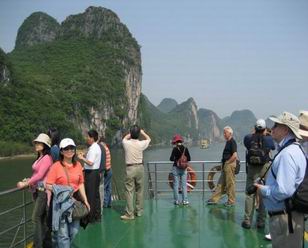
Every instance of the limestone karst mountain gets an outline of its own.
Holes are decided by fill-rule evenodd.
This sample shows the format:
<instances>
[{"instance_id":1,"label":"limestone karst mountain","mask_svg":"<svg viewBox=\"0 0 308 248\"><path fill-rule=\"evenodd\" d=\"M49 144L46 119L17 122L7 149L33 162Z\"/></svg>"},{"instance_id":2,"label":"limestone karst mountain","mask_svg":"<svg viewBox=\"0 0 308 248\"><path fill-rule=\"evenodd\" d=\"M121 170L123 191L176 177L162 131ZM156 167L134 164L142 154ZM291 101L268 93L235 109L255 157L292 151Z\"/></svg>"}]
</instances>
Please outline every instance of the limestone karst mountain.
<instances>
[{"instance_id":1,"label":"limestone karst mountain","mask_svg":"<svg viewBox=\"0 0 308 248\"><path fill-rule=\"evenodd\" d=\"M94 128L111 140L118 131L132 123L136 123L138 105L141 92L141 81L142 75L140 47L128 29L112 11L101 7L89 7L82 13L69 16L60 25L53 17L41 12L34 13L27 18L18 30L15 49L5 56L8 63L12 65L12 74L11 83L4 91L4 86L8 76L6 67L0 67L2 76L0 93L1 97L0 110L2 114L0 124L0 140L16 139L27 143L38 132L45 131L51 126L55 126L61 129L63 135L69 135L81 141L83 133L90 128ZM12 100L12 95L19 101Z\"/></svg>"}]
</instances>

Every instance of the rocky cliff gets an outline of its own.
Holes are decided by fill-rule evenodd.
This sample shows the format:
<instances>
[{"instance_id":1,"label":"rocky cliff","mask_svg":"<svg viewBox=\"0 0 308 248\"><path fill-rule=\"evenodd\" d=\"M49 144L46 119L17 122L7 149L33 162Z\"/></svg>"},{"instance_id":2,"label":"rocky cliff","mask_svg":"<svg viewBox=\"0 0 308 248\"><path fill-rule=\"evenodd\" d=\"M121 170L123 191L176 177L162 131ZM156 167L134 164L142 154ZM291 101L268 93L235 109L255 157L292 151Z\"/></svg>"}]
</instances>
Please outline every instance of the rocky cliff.
<instances>
[{"instance_id":1,"label":"rocky cliff","mask_svg":"<svg viewBox=\"0 0 308 248\"><path fill-rule=\"evenodd\" d=\"M18 30L15 49L7 56L14 69L13 83L10 90L16 95L23 107L21 108L11 101L10 106L0 106L0 110L11 108L15 113L15 117L7 116L7 121L0 123L0 129L9 131L0 133L0 140L8 139L13 131L19 130L18 134L13 136L24 141L31 140L38 130L44 131L51 125L60 128L63 134L72 136L81 141L81 134L91 128L95 128L111 142L118 131L137 121L139 99L141 92L142 73L140 47L128 29L112 11L101 7L88 7L84 13L69 16L60 24L53 18L42 12L35 12L27 18ZM37 103L44 106L44 110L38 110L32 99L35 98ZM27 119L18 121L16 116L23 116ZM1 75L7 75L0 65ZM13 130L9 128L15 122Z\"/></svg>"},{"instance_id":2,"label":"rocky cliff","mask_svg":"<svg viewBox=\"0 0 308 248\"><path fill-rule=\"evenodd\" d=\"M223 141L223 127L221 121L221 120L217 115L217 114L210 110L202 108L198 110L198 116L200 125L199 126L199 135L201 139L207 139L214 142L218 142Z\"/></svg>"},{"instance_id":3,"label":"rocky cliff","mask_svg":"<svg viewBox=\"0 0 308 248\"><path fill-rule=\"evenodd\" d=\"M0 85L5 86L9 85L8 84L11 80L11 73L10 64L9 64L7 56L4 51L0 48Z\"/></svg>"},{"instance_id":4,"label":"rocky cliff","mask_svg":"<svg viewBox=\"0 0 308 248\"><path fill-rule=\"evenodd\" d=\"M29 47L48 42L54 41L59 32L60 26L58 22L52 17L42 12L35 12L28 17L23 23L19 29L17 35L15 44L15 48L24 48Z\"/></svg>"}]
</instances>

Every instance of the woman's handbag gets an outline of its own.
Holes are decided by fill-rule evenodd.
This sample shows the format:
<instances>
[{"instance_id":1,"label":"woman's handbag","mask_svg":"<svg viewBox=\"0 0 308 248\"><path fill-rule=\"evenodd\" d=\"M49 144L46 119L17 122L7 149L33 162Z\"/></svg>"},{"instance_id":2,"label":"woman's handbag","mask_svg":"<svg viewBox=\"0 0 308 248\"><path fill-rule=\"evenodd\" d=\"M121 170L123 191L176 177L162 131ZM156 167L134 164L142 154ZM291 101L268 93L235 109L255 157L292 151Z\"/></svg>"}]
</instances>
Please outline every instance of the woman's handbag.
<instances>
[{"instance_id":1,"label":"woman's handbag","mask_svg":"<svg viewBox=\"0 0 308 248\"><path fill-rule=\"evenodd\" d=\"M72 217L74 220L78 220L83 218L87 216L89 213L89 211L85 204L83 202L76 200L73 207Z\"/></svg>"},{"instance_id":2,"label":"woman's handbag","mask_svg":"<svg viewBox=\"0 0 308 248\"><path fill-rule=\"evenodd\" d=\"M239 174L240 170L240 164L241 166L240 161L238 158L236 161L235 174L235 175Z\"/></svg>"},{"instance_id":3,"label":"woman's handbag","mask_svg":"<svg viewBox=\"0 0 308 248\"><path fill-rule=\"evenodd\" d=\"M75 220L79 220L85 217L89 214L89 210L85 204L81 201L78 199L81 198L77 190L77 192L74 193L75 202L74 203L72 214L72 219ZM68 185L71 186L69 182L69 176L66 167L62 164L64 170L67 178Z\"/></svg>"}]
</instances>

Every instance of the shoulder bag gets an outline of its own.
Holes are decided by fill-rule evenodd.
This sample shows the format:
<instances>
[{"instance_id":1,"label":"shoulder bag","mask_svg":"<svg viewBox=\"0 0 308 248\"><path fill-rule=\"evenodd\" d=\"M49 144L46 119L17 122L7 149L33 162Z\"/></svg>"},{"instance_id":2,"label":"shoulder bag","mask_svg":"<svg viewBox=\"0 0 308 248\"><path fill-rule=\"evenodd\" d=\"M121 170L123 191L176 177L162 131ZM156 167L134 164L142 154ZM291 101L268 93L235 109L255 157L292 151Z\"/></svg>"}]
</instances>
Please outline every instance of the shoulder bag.
<instances>
[{"instance_id":1,"label":"shoulder bag","mask_svg":"<svg viewBox=\"0 0 308 248\"><path fill-rule=\"evenodd\" d=\"M75 220L79 220L85 217L89 214L89 211L86 205L81 201L75 199L74 206L73 204L72 218ZM69 176L66 167L62 164L64 170L67 178L68 184L70 186L71 186L69 182Z\"/></svg>"}]
</instances>

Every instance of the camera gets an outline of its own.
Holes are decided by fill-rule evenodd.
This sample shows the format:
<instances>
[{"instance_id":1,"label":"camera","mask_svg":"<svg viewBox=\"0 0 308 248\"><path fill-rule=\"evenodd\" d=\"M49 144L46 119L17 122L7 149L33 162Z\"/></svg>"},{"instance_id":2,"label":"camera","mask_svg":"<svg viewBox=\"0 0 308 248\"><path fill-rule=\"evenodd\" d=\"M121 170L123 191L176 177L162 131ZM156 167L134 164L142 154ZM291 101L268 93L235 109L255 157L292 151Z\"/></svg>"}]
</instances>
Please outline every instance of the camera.
<instances>
[{"instance_id":1,"label":"camera","mask_svg":"<svg viewBox=\"0 0 308 248\"><path fill-rule=\"evenodd\" d=\"M253 184L249 186L246 191L248 195L255 194L257 190L257 187ZM257 178L255 181L255 183L265 185L265 182L263 178Z\"/></svg>"}]
</instances>

